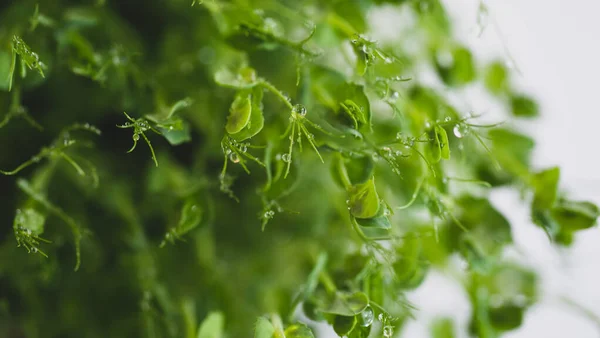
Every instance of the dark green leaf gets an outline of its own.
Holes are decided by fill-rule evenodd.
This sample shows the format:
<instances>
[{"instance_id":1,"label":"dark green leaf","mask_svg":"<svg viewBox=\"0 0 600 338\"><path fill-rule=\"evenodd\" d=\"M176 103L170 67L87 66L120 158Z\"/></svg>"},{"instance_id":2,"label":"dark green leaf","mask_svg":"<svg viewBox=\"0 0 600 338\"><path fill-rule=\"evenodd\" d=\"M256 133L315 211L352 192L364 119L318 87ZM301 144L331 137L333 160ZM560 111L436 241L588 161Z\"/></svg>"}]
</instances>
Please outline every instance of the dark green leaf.
<instances>
[{"instance_id":1,"label":"dark green leaf","mask_svg":"<svg viewBox=\"0 0 600 338\"><path fill-rule=\"evenodd\" d=\"M335 332L341 337L349 335L353 331L356 326L357 322L357 318L354 316L345 316L335 316L333 327Z\"/></svg>"},{"instance_id":2,"label":"dark green leaf","mask_svg":"<svg viewBox=\"0 0 600 338\"><path fill-rule=\"evenodd\" d=\"M514 116L521 117L530 118L535 117L539 115L539 109L537 104L532 98L522 95L513 95L511 98L511 103L512 113Z\"/></svg>"}]
</instances>

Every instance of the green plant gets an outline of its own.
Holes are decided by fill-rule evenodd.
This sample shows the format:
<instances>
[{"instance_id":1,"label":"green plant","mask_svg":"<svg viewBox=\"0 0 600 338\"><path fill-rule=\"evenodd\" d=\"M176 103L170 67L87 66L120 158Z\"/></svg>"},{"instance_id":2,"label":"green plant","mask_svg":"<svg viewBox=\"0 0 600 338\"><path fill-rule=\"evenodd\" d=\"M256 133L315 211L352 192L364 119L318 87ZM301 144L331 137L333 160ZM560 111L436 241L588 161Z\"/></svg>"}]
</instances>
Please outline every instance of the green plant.
<instances>
[{"instance_id":1,"label":"green plant","mask_svg":"<svg viewBox=\"0 0 600 338\"><path fill-rule=\"evenodd\" d=\"M404 293L419 287L430 270L439 269L459 279L472 303L471 335L492 338L520 326L525 312L538 299L538 278L532 269L503 257L504 249L512 244L511 224L489 201L490 192L503 186L518 190L531 206L531 218L556 246L570 246L577 232L594 226L600 210L592 203L572 200L559 189L559 168L538 170L529 163L534 140L518 131L518 119L535 117L539 110L534 100L513 88L510 68L499 61L482 66L452 34L452 24L439 0L286 1L282 0L116 1L21 0L0 4L0 105L6 113L0 123L1 223L0 240L0 335L8 337L251 337L313 337L313 322L327 323L340 337L389 337L399 334L418 306L407 301ZM494 123L449 99L449 94L480 83L513 116L508 123ZM367 12L380 6L403 13L409 23L395 43L378 43L369 37ZM432 324L432 337L454 337L455 324L443 317ZM422 69L436 72L438 82L427 86L420 79ZM454 256L466 262L466 270L452 264ZM484 29L486 7L482 4L479 25ZM149 149L135 147L141 137Z\"/></svg>"}]
</instances>

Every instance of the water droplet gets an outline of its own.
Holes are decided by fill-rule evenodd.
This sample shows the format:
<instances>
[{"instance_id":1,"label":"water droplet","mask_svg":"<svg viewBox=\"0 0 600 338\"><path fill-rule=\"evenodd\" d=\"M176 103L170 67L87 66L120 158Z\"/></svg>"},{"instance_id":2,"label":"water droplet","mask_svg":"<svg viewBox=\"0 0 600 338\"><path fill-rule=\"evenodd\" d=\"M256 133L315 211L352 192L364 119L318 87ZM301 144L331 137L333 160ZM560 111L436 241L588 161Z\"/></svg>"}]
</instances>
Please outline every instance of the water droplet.
<instances>
[{"instance_id":1,"label":"water droplet","mask_svg":"<svg viewBox=\"0 0 600 338\"><path fill-rule=\"evenodd\" d=\"M135 133L137 134L133 134L132 138L134 141L138 141L140 137L139 134Z\"/></svg>"},{"instance_id":2,"label":"water droplet","mask_svg":"<svg viewBox=\"0 0 600 338\"><path fill-rule=\"evenodd\" d=\"M265 212L263 216L266 219L272 219L274 217L275 213L274 211L270 210L269 210Z\"/></svg>"},{"instance_id":3,"label":"water droplet","mask_svg":"<svg viewBox=\"0 0 600 338\"><path fill-rule=\"evenodd\" d=\"M229 155L229 159L234 163L239 163L240 161L240 159L238 155L236 154L238 153L233 152Z\"/></svg>"},{"instance_id":4,"label":"water droplet","mask_svg":"<svg viewBox=\"0 0 600 338\"><path fill-rule=\"evenodd\" d=\"M400 132L399 131L396 135L396 139L399 140L402 138L402 133Z\"/></svg>"},{"instance_id":5,"label":"water droplet","mask_svg":"<svg viewBox=\"0 0 600 338\"><path fill-rule=\"evenodd\" d=\"M469 131L468 127L466 125L460 124L458 124L454 126L453 131L454 135L458 138L462 138L468 135Z\"/></svg>"},{"instance_id":6,"label":"water droplet","mask_svg":"<svg viewBox=\"0 0 600 338\"><path fill-rule=\"evenodd\" d=\"M288 153L281 155L281 157L282 161L286 163L290 163L291 161L291 155Z\"/></svg>"},{"instance_id":7,"label":"water droplet","mask_svg":"<svg viewBox=\"0 0 600 338\"><path fill-rule=\"evenodd\" d=\"M33 253L37 253L38 251L37 247L33 247L32 250Z\"/></svg>"},{"instance_id":8,"label":"water droplet","mask_svg":"<svg viewBox=\"0 0 600 338\"><path fill-rule=\"evenodd\" d=\"M385 57L384 59L384 63L389 64L390 64L394 61L393 60L391 57Z\"/></svg>"},{"instance_id":9,"label":"water droplet","mask_svg":"<svg viewBox=\"0 0 600 338\"><path fill-rule=\"evenodd\" d=\"M392 102L395 102L399 97L399 93L396 91L392 91L389 96L389 100Z\"/></svg>"},{"instance_id":10,"label":"water droplet","mask_svg":"<svg viewBox=\"0 0 600 338\"><path fill-rule=\"evenodd\" d=\"M452 119L452 118L448 116L444 118L445 123L446 122L450 122Z\"/></svg>"},{"instance_id":11,"label":"water droplet","mask_svg":"<svg viewBox=\"0 0 600 338\"><path fill-rule=\"evenodd\" d=\"M307 111L305 107L301 104L296 104L293 108L293 112L302 116L306 116Z\"/></svg>"},{"instance_id":12,"label":"water droplet","mask_svg":"<svg viewBox=\"0 0 600 338\"><path fill-rule=\"evenodd\" d=\"M26 229L25 233L27 234L25 235L31 236L32 234L32 233L31 229Z\"/></svg>"},{"instance_id":13,"label":"water droplet","mask_svg":"<svg viewBox=\"0 0 600 338\"><path fill-rule=\"evenodd\" d=\"M432 125L430 121L426 121L425 124L425 129L429 130L430 128L431 130Z\"/></svg>"},{"instance_id":14,"label":"water droplet","mask_svg":"<svg viewBox=\"0 0 600 338\"><path fill-rule=\"evenodd\" d=\"M384 321L384 317L383 313L379 313L378 318L379 321L382 322Z\"/></svg>"},{"instance_id":15,"label":"water droplet","mask_svg":"<svg viewBox=\"0 0 600 338\"><path fill-rule=\"evenodd\" d=\"M383 215L386 216L390 216L391 213L389 209L386 208L384 211ZM393 173L397 173L398 170L396 169L392 170L395 172Z\"/></svg>"},{"instance_id":16,"label":"water droplet","mask_svg":"<svg viewBox=\"0 0 600 338\"><path fill-rule=\"evenodd\" d=\"M361 320L362 320L361 324L363 327L367 327L371 326L374 320L374 313L371 307L367 306L361 313Z\"/></svg>"},{"instance_id":17,"label":"water droplet","mask_svg":"<svg viewBox=\"0 0 600 338\"><path fill-rule=\"evenodd\" d=\"M383 328L383 336L386 338L390 338L393 334L393 327L388 325Z\"/></svg>"}]
</instances>

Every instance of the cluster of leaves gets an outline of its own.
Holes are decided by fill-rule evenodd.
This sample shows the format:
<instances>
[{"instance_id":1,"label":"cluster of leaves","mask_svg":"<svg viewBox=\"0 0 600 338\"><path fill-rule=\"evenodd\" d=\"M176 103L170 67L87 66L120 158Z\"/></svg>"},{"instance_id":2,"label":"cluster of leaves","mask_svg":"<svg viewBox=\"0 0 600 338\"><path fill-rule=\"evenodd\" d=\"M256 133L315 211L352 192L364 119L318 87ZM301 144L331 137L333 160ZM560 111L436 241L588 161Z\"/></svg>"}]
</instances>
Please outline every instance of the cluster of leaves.
<instances>
[{"instance_id":1,"label":"cluster of leaves","mask_svg":"<svg viewBox=\"0 0 600 338\"><path fill-rule=\"evenodd\" d=\"M469 333L481 337L496 337L521 325L525 311L539 298L536 272L503 255L512 242L511 224L488 200L492 190L503 187L517 188L531 205L531 218L557 246L571 246L577 232L594 226L600 210L590 202L574 201L559 189L559 168L538 171L529 164L534 141L511 124L491 124L449 98L466 87L484 84L492 100L505 107L515 120L538 115L536 103L510 83L511 69L499 60L481 66L468 49L453 37L451 21L439 0L287 1L283 0L113 1L22 0L0 4L0 106L7 112L0 124L0 142L7 144L1 156L0 173L2 223L14 225L0 230L0 335L35 337L249 337L276 337L299 338L314 337L314 323L327 323L340 337L396 337L419 305L408 302L405 294L421 285L430 270L452 271L473 305ZM369 14L383 7L411 18L395 43L381 43L370 37ZM432 337L453 337L456 328L451 319L442 318L432 323ZM419 81L424 68L438 74L437 85ZM149 150L135 149L142 138ZM417 41L411 48L397 41ZM467 268L456 267L457 257ZM48 146L48 135L58 135Z\"/></svg>"}]
</instances>

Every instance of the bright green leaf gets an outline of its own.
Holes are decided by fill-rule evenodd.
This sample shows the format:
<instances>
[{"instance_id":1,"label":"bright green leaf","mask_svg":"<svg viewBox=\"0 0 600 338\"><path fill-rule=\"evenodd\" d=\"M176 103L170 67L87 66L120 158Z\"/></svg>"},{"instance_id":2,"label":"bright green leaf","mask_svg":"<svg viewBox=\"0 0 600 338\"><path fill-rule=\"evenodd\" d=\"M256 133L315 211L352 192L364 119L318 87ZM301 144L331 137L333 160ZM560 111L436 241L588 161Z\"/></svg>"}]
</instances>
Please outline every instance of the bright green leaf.
<instances>
[{"instance_id":1,"label":"bright green leaf","mask_svg":"<svg viewBox=\"0 0 600 338\"><path fill-rule=\"evenodd\" d=\"M224 320L224 315L220 312L210 312L206 317L200 325L197 334L197 338L223 338Z\"/></svg>"},{"instance_id":2,"label":"bright green leaf","mask_svg":"<svg viewBox=\"0 0 600 338\"><path fill-rule=\"evenodd\" d=\"M366 183L354 185L348 190L349 196L349 201L350 213L357 218L370 218L376 216L379 210L379 199L374 182L374 178L369 179Z\"/></svg>"},{"instance_id":3,"label":"bright green leaf","mask_svg":"<svg viewBox=\"0 0 600 338\"><path fill-rule=\"evenodd\" d=\"M230 134L235 134L243 130L243 128L247 126L250 120L252 108L252 103L250 94L239 93L241 94L237 95L230 108L230 113L228 117L226 127L226 131Z\"/></svg>"},{"instance_id":4,"label":"bright green leaf","mask_svg":"<svg viewBox=\"0 0 600 338\"><path fill-rule=\"evenodd\" d=\"M294 324L286 328L285 332L284 333L286 338L314 338L314 335L312 331L309 327L304 324L300 323L296 324Z\"/></svg>"}]
</instances>

